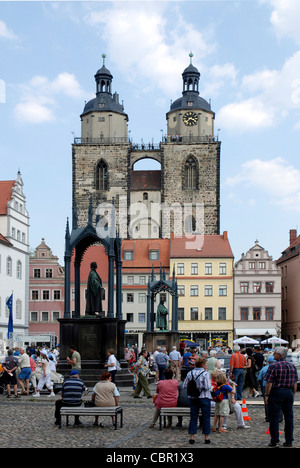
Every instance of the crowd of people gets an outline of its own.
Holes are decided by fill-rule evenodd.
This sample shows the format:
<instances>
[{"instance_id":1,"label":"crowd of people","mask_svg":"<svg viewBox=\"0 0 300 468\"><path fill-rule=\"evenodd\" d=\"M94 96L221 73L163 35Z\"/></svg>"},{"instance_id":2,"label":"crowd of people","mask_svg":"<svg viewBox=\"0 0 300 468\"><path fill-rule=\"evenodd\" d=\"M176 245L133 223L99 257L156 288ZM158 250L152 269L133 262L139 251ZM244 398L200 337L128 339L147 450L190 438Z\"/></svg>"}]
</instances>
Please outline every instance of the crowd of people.
<instances>
[{"instance_id":1,"label":"crowd of people","mask_svg":"<svg viewBox=\"0 0 300 468\"><path fill-rule=\"evenodd\" d=\"M237 344L231 349L211 349L203 352L194 347L190 349L180 345L179 350L174 345L168 354L166 347L158 347L152 355L144 348L139 353L135 346L126 348L124 357L133 378L132 398L142 398L141 394L154 401L154 413L150 428L154 428L162 407L190 407L189 434L189 443L193 446L197 432L199 412L201 409L201 424L205 444L210 444L210 434L214 432L227 433L228 416L234 415L238 429L247 429L242 412L241 402L243 390L248 389L248 398L260 396L259 389L264 400L266 420L269 424L271 438L270 447L279 446L279 422L285 419L285 446L293 446L293 406L298 380L296 367L287 358L288 349L280 346L273 350L263 349L259 347L241 349ZM21 389L20 395L29 395L29 386L31 382L34 389L34 396L38 397L44 385L50 390L49 398L54 396L51 372L55 372L59 357L59 349L29 348L7 349L7 354L1 366L7 391L7 397L11 398L11 386L13 387L15 398L19 398L18 385ZM55 401L55 424L60 424L60 407L65 406L82 406L82 396L87 389L81 375L81 356L75 346L71 345L67 363L71 369L62 386L61 398ZM98 383L93 387L91 400L85 403L90 406L109 407L119 405L120 393L115 381L118 363L113 349L108 349L105 369ZM156 390L155 395L151 392L148 378L151 371L155 378ZM182 417L178 416L177 428L182 426ZM76 425L82 424L78 416L74 419ZM224 367L224 359L227 355L228 368ZM214 419L211 427L211 414L214 409ZM172 426L172 418L168 417L168 426ZM98 427L98 417L95 417L94 425Z\"/></svg>"}]
</instances>

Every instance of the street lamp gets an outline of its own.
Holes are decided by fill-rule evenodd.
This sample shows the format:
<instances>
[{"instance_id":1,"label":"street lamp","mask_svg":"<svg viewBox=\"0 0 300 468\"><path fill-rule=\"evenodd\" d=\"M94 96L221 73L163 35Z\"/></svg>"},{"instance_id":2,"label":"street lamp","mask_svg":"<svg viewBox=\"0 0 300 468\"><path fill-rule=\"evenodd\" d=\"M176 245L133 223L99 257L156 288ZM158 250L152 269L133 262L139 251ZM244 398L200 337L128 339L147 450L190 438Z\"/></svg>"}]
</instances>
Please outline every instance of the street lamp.
<instances>
[{"instance_id":1,"label":"street lamp","mask_svg":"<svg viewBox=\"0 0 300 468\"><path fill-rule=\"evenodd\" d=\"M268 338L270 337L270 333L267 331L266 330L265 335L267 342L267 348L268 346Z\"/></svg>"}]
</instances>

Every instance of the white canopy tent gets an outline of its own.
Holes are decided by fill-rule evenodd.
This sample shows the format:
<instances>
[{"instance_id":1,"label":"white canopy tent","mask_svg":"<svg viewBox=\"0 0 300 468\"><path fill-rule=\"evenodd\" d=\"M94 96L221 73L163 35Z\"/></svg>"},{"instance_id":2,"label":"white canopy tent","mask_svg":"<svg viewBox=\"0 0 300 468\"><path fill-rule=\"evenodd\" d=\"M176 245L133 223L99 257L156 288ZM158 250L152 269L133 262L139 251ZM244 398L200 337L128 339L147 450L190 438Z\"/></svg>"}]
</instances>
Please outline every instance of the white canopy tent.
<instances>
[{"instance_id":1,"label":"white canopy tent","mask_svg":"<svg viewBox=\"0 0 300 468\"><path fill-rule=\"evenodd\" d=\"M239 338L235 340L233 340L234 345L235 344L259 344L259 341L253 339L247 336L244 336Z\"/></svg>"},{"instance_id":2,"label":"white canopy tent","mask_svg":"<svg viewBox=\"0 0 300 468\"><path fill-rule=\"evenodd\" d=\"M287 341L275 336L269 338L268 339L261 342L263 344L288 344L288 341Z\"/></svg>"}]
</instances>

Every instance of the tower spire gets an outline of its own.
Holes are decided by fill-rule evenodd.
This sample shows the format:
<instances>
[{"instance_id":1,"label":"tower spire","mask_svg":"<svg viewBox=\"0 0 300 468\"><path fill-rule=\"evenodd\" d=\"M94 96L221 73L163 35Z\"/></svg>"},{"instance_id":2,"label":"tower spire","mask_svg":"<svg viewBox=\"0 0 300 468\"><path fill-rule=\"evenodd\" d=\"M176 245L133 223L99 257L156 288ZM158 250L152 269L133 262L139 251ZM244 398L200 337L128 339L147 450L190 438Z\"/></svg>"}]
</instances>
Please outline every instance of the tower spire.
<instances>
[{"instance_id":1,"label":"tower spire","mask_svg":"<svg viewBox=\"0 0 300 468\"><path fill-rule=\"evenodd\" d=\"M194 56L192 52L191 51L189 55L190 59L190 65L192 65L192 60L193 56Z\"/></svg>"}]
</instances>

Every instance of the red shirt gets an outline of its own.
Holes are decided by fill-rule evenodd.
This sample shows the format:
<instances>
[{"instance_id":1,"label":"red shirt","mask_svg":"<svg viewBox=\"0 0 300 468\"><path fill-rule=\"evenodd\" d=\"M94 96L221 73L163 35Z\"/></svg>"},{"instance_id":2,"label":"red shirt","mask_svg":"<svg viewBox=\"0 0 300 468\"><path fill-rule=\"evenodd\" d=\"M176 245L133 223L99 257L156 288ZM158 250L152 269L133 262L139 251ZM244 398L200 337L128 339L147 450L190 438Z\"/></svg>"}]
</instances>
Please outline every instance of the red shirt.
<instances>
[{"instance_id":1,"label":"red shirt","mask_svg":"<svg viewBox=\"0 0 300 468\"><path fill-rule=\"evenodd\" d=\"M245 356L238 352L235 352L231 357L229 365L232 366L233 369L237 368L240 369L245 369L243 368L247 365L247 361Z\"/></svg>"}]
</instances>

